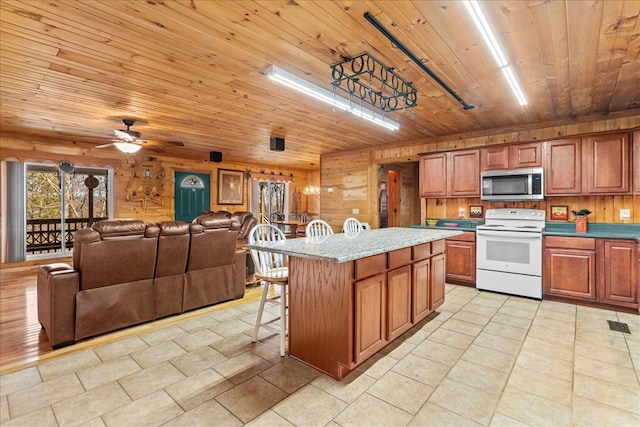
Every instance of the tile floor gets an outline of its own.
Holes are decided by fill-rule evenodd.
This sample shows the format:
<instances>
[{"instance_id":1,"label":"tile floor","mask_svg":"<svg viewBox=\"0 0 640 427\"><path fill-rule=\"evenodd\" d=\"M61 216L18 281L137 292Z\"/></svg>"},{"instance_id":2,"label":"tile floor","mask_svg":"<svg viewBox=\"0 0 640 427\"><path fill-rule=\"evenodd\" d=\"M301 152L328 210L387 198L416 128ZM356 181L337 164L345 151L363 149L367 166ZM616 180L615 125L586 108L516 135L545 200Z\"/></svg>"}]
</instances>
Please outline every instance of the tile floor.
<instances>
[{"instance_id":1,"label":"tile floor","mask_svg":"<svg viewBox=\"0 0 640 427\"><path fill-rule=\"evenodd\" d=\"M257 300L95 348L85 350L0 377L0 423L4 426L241 426L527 426L640 426L640 316L636 315L477 291L472 288L447 285L446 302L430 321L419 324L339 383L290 357L280 358L277 336L262 332L259 343L251 343L250 335L258 304ZM627 322L632 334L610 331L607 320Z\"/></svg>"}]
</instances>

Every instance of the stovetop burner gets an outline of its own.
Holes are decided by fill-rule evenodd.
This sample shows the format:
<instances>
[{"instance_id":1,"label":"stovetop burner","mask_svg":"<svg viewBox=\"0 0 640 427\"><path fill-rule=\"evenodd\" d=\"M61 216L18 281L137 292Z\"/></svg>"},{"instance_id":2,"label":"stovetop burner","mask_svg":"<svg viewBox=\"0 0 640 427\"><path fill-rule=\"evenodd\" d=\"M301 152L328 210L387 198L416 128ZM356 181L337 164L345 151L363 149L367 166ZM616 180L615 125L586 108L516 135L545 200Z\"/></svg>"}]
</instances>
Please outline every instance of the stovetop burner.
<instances>
[{"instance_id":1,"label":"stovetop burner","mask_svg":"<svg viewBox=\"0 0 640 427\"><path fill-rule=\"evenodd\" d=\"M525 232L543 232L545 225L545 210L499 208L501 209L488 209L486 213L486 220L485 224L477 227L477 229L482 230L508 231Z\"/></svg>"}]
</instances>

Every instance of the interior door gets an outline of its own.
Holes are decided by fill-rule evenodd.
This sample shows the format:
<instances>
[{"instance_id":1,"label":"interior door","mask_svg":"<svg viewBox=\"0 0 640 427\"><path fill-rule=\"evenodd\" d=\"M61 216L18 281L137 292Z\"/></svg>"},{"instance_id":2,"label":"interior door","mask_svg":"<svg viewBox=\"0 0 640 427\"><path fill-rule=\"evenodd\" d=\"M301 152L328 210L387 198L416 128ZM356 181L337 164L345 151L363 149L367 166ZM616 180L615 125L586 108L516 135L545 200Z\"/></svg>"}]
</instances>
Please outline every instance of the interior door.
<instances>
[{"instance_id":1,"label":"interior door","mask_svg":"<svg viewBox=\"0 0 640 427\"><path fill-rule=\"evenodd\" d=\"M191 222L199 213L210 210L210 175L206 174L189 172L181 172L175 171L174 191L175 197L175 220L187 222Z\"/></svg>"},{"instance_id":2,"label":"interior door","mask_svg":"<svg viewBox=\"0 0 640 427\"><path fill-rule=\"evenodd\" d=\"M394 170L388 170L388 177L389 188L388 193L388 227L395 227L400 226L401 210L401 201L402 179L402 173Z\"/></svg>"}]
</instances>

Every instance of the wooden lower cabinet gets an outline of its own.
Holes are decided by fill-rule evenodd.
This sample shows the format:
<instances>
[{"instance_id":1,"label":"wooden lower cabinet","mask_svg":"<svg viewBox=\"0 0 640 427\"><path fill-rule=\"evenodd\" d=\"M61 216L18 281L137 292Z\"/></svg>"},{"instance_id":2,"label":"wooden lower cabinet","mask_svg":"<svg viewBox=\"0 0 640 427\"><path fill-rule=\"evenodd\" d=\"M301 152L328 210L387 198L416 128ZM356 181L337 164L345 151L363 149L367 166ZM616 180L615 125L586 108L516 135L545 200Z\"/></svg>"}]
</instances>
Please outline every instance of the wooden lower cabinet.
<instances>
[{"instance_id":1,"label":"wooden lower cabinet","mask_svg":"<svg viewBox=\"0 0 640 427\"><path fill-rule=\"evenodd\" d=\"M289 354L337 379L342 378L389 343L426 317L436 308L444 302L446 261L444 239L348 262L336 263L289 256Z\"/></svg>"},{"instance_id":2,"label":"wooden lower cabinet","mask_svg":"<svg viewBox=\"0 0 640 427\"><path fill-rule=\"evenodd\" d=\"M412 327L412 265L407 265L392 271L387 274L388 288L387 296L388 296L387 304L388 308L388 337L390 341L393 340Z\"/></svg>"},{"instance_id":3,"label":"wooden lower cabinet","mask_svg":"<svg viewBox=\"0 0 640 427\"><path fill-rule=\"evenodd\" d=\"M548 236L544 238L543 284L543 296L554 296L573 299L577 302L581 301L610 306L626 307L634 309L638 309L638 269L637 244L634 240Z\"/></svg>"},{"instance_id":4,"label":"wooden lower cabinet","mask_svg":"<svg viewBox=\"0 0 640 427\"><path fill-rule=\"evenodd\" d=\"M387 341L387 309L386 292L387 288L386 275L382 273L355 283L355 363L358 364L370 357L386 345Z\"/></svg>"},{"instance_id":5,"label":"wooden lower cabinet","mask_svg":"<svg viewBox=\"0 0 640 427\"><path fill-rule=\"evenodd\" d=\"M599 281L601 283L602 293L600 299L604 302L609 304L633 307L638 307L638 282L636 262L636 242L632 240L604 239L598 239L598 259Z\"/></svg>"},{"instance_id":6,"label":"wooden lower cabinet","mask_svg":"<svg viewBox=\"0 0 640 427\"><path fill-rule=\"evenodd\" d=\"M430 285L431 293L431 305L430 307L432 311L444 303L445 295L445 280L446 262L445 253L440 253L442 254L434 255L431 259L431 287Z\"/></svg>"},{"instance_id":7,"label":"wooden lower cabinet","mask_svg":"<svg viewBox=\"0 0 640 427\"><path fill-rule=\"evenodd\" d=\"M432 311L431 306L430 294L431 280L431 259L424 259L414 262L412 267L413 273L412 283L413 299L413 322L416 323L429 315Z\"/></svg>"},{"instance_id":8,"label":"wooden lower cabinet","mask_svg":"<svg viewBox=\"0 0 640 427\"><path fill-rule=\"evenodd\" d=\"M467 285L475 285L476 279L476 245L475 241L476 237L475 232L465 231L460 235L446 239L446 282Z\"/></svg>"},{"instance_id":9,"label":"wooden lower cabinet","mask_svg":"<svg viewBox=\"0 0 640 427\"><path fill-rule=\"evenodd\" d=\"M543 294L575 298L592 301L596 301L596 251L595 239L591 238L549 236L544 238L543 283Z\"/></svg>"}]
</instances>

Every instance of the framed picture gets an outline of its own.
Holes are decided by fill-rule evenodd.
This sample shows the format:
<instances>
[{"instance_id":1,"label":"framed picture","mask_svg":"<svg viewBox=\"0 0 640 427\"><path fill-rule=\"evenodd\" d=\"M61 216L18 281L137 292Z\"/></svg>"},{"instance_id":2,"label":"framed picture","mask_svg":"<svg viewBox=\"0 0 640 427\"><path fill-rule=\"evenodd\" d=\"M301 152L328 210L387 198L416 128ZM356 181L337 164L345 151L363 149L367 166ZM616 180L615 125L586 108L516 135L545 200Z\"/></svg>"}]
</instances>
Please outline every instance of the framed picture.
<instances>
[{"instance_id":1,"label":"framed picture","mask_svg":"<svg viewBox=\"0 0 640 427\"><path fill-rule=\"evenodd\" d=\"M469 206L469 212L470 218L483 218L483 206Z\"/></svg>"},{"instance_id":2,"label":"framed picture","mask_svg":"<svg viewBox=\"0 0 640 427\"><path fill-rule=\"evenodd\" d=\"M568 206L551 206L551 212L550 219L553 220L568 220Z\"/></svg>"},{"instance_id":3,"label":"framed picture","mask_svg":"<svg viewBox=\"0 0 640 427\"><path fill-rule=\"evenodd\" d=\"M244 172L242 171L223 169L218 169L218 204L223 205L239 205L243 204L244 186Z\"/></svg>"}]
</instances>

